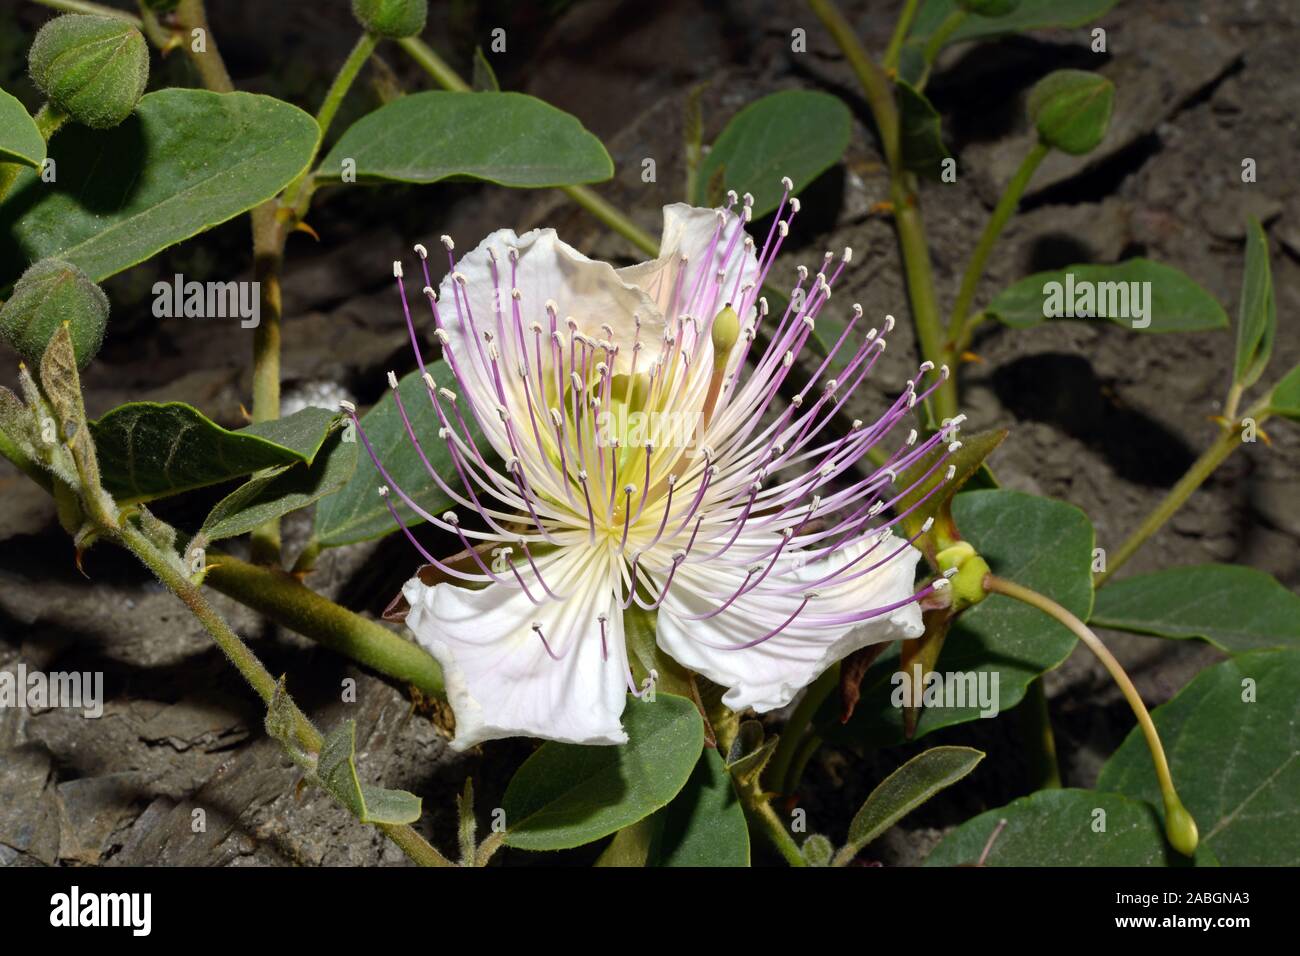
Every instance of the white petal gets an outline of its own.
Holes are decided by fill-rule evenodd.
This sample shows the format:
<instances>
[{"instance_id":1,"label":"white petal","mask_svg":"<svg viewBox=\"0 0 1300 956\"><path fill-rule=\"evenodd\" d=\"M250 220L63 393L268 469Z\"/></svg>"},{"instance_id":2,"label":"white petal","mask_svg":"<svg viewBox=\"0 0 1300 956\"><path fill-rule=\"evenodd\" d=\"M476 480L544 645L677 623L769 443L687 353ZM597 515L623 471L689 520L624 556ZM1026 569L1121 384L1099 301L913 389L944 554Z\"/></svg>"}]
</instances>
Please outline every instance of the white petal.
<instances>
[{"instance_id":1,"label":"white petal","mask_svg":"<svg viewBox=\"0 0 1300 956\"><path fill-rule=\"evenodd\" d=\"M678 662L729 688L722 701L736 711L752 706L760 712L781 708L832 664L861 647L881 642L919 637L923 632L920 608L915 601L874 618L851 625L827 626L804 622L800 617L776 636L750 648L741 646L762 637L788 619L801 602L801 594L774 594L773 588L817 581L862 554L869 545L860 541L815 563L783 573L776 581L776 571L758 588L736 601L723 613L706 620L682 619L717 608L733 594L744 577L724 575L706 565L682 565L658 614L657 644ZM921 553L909 546L888 564L856 580L821 587L804 613L822 615L850 614L903 601L914 592L915 565ZM896 550L903 542L891 536L845 574L861 570Z\"/></svg>"},{"instance_id":2,"label":"white petal","mask_svg":"<svg viewBox=\"0 0 1300 956\"><path fill-rule=\"evenodd\" d=\"M682 281L683 297L688 296L703 269L708 269L705 282L711 282L723 261L723 255L735 230L738 216L726 212L723 232L711 259L706 262L706 255L718 232L718 210L693 207L682 202L664 206L664 221L659 258L618 270L622 279L645 290L666 314L677 283L681 256L687 256L687 274ZM757 280L758 264L755 254L743 247L744 239L741 235L732 252L717 304L718 309L727 302L742 272L741 285ZM705 320L712 316L696 316Z\"/></svg>"},{"instance_id":3,"label":"white petal","mask_svg":"<svg viewBox=\"0 0 1300 956\"><path fill-rule=\"evenodd\" d=\"M442 664L448 697L457 720L453 749L463 750L487 740L513 736L528 736L580 744L619 744L627 740L619 720L626 700L626 659L621 612L605 574L592 573L582 592L567 601L533 605L519 589L497 583L476 591L443 583L429 588L413 577L402 589L410 608L406 623L421 644ZM603 658L598 614L608 614L606 629L607 658ZM531 625L539 621L550 648L561 660L553 660Z\"/></svg>"},{"instance_id":4,"label":"white petal","mask_svg":"<svg viewBox=\"0 0 1300 956\"><path fill-rule=\"evenodd\" d=\"M533 322L543 328L543 362L550 362L550 322L545 305L552 299L557 306L557 328L568 343L568 317L575 319L578 331L598 341L606 338L605 324L614 330L613 342L620 347L615 372L629 370L638 316L641 323L642 365L658 356L664 321L652 298L637 286L625 282L610 264L592 260L558 238L554 229L538 229L519 236L507 228L489 235L473 250L456 261L456 273L464 277L464 285L456 284L450 274L443 279L438 294L438 309L469 398L478 409L492 412L479 418L496 450L507 458L511 453L495 410L501 401L494 380L477 347L488 353L483 333L490 333L503 359L502 379L509 390L519 383L513 371L519 360L518 337L513 315L513 289L520 290L519 303L530 367L535 362ZM506 394L514 414L527 415L522 395ZM477 346L465 336L471 318L478 337ZM510 249L518 250L517 265L510 262ZM495 280L489 251L497 256Z\"/></svg>"}]
</instances>

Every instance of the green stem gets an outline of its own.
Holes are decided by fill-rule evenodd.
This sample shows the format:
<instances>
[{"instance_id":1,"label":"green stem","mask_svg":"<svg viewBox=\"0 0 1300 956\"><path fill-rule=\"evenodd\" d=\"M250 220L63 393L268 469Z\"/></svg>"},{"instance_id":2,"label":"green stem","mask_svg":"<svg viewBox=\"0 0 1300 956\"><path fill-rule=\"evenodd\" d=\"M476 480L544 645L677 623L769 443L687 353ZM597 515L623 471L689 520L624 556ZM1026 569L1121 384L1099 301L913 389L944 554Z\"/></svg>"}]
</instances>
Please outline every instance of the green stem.
<instances>
[{"instance_id":1,"label":"green stem","mask_svg":"<svg viewBox=\"0 0 1300 956\"><path fill-rule=\"evenodd\" d=\"M1053 729L1042 679L1041 677L1030 683L1020 707L1020 714L1024 745L1029 756L1031 789L1059 789L1062 785Z\"/></svg>"},{"instance_id":2,"label":"green stem","mask_svg":"<svg viewBox=\"0 0 1300 956\"><path fill-rule=\"evenodd\" d=\"M204 87L218 93L232 92L234 87L207 20L203 0L180 0L175 13L177 22L186 36L183 46L198 71ZM192 38L193 30L203 30L204 50L200 52L195 50Z\"/></svg>"},{"instance_id":3,"label":"green stem","mask_svg":"<svg viewBox=\"0 0 1300 956\"><path fill-rule=\"evenodd\" d=\"M145 535L127 521L121 521L113 529L104 529L143 563L184 603L209 633L226 656L265 703L269 706L276 689L276 680L255 655L208 602L200 590L170 562ZM453 865L408 825L380 824L380 828L416 863L425 866L449 866ZM294 705L295 736L306 751L319 753L324 738L307 717Z\"/></svg>"},{"instance_id":4,"label":"green stem","mask_svg":"<svg viewBox=\"0 0 1300 956\"><path fill-rule=\"evenodd\" d=\"M753 794L747 800L744 792L741 796L750 820L768 839L773 846L792 867L804 867L808 865L799 848L768 800L759 794Z\"/></svg>"},{"instance_id":5,"label":"green stem","mask_svg":"<svg viewBox=\"0 0 1300 956\"><path fill-rule=\"evenodd\" d=\"M906 0L895 27L882 62L884 67L887 71L896 70L903 45L920 4L919 0Z\"/></svg>"},{"instance_id":6,"label":"green stem","mask_svg":"<svg viewBox=\"0 0 1300 956\"><path fill-rule=\"evenodd\" d=\"M782 794L790 794L797 788L798 779L791 779L791 771L806 731L814 717L826 699L839 684L840 667L834 664L821 674L808 688L783 729L775 751L765 771L768 784Z\"/></svg>"},{"instance_id":7,"label":"green stem","mask_svg":"<svg viewBox=\"0 0 1300 956\"><path fill-rule=\"evenodd\" d=\"M1001 195L979 239L965 270L951 317L948 330L949 359L953 357L951 350L962 340L966 320L989 258L1007 222L1018 206L1021 197L1036 170L1049 152L1049 147L1039 142L1030 149Z\"/></svg>"},{"instance_id":8,"label":"green stem","mask_svg":"<svg viewBox=\"0 0 1300 956\"><path fill-rule=\"evenodd\" d=\"M340 67L315 116L320 130L320 137L305 170L284 192L284 204L295 209L304 204L302 195L304 188L310 193L311 187L308 181L313 177L312 168L337 112L360 71L376 48L379 37L364 31L347 58Z\"/></svg>"},{"instance_id":9,"label":"green stem","mask_svg":"<svg viewBox=\"0 0 1300 956\"><path fill-rule=\"evenodd\" d=\"M397 41L402 48L444 89L457 92L470 92L471 88L448 64L423 41L417 37L407 37Z\"/></svg>"},{"instance_id":10,"label":"green stem","mask_svg":"<svg viewBox=\"0 0 1300 956\"><path fill-rule=\"evenodd\" d=\"M928 247L909 174L902 163L898 112L892 84L886 74L873 63L848 22L832 0L809 0L809 4L844 54L860 83L876 124L891 177L890 194L916 332L922 356L937 366L943 364L942 334ZM949 388L947 401L934 403L934 418L953 417L956 413L955 389ZM940 388L935 398L942 398L945 390Z\"/></svg>"},{"instance_id":11,"label":"green stem","mask_svg":"<svg viewBox=\"0 0 1300 956\"><path fill-rule=\"evenodd\" d=\"M50 473L28 455L21 446L0 429L0 454L7 459L29 478L50 493L54 494L54 480Z\"/></svg>"},{"instance_id":12,"label":"green stem","mask_svg":"<svg viewBox=\"0 0 1300 956\"><path fill-rule=\"evenodd\" d=\"M659 254L659 242L642 230L614 207L586 186L564 186L559 189L610 229L622 236L639 249L653 257Z\"/></svg>"},{"instance_id":13,"label":"green stem","mask_svg":"<svg viewBox=\"0 0 1300 956\"><path fill-rule=\"evenodd\" d=\"M38 111L33 119L42 137L47 143L58 129L66 122L69 117L63 110L47 101Z\"/></svg>"},{"instance_id":14,"label":"green stem","mask_svg":"<svg viewBox=\"0 0 1300 956\"><path fill-rule=\"evenodd\" d=\"M986 577L985 586L990 593L1001 594L1036 608L1061 623L1075 634L1101 662L1120 689L1138 721L1150 752L1166 809L1166 831L1175 849L1187 856L1193 855L1198 840L1195 823L1178 798L1165 752L1157 730L1135 686L1115 657L1094 633L1071 612L1050 598L1016 583L990 574Z\"/></svg>"},{"instance_id":15,"label":"green stem","mask_svg":"<svg viewBox=\"0 0 1300 956\"><path fill-rule=\"evenodd\" d=\"M965 20L967 15L964 10L957 8L948 15L926 42L923 53L924 65L923 72L916 85L917 90L923 90L927 82L933 65L938 56L953 34Z\"/></svg>"},{"instance_id":16,"label":"green stem","mask_svg":"<svg viewBox=\"0 0 1300 956\"><path fill-rule=\"evenodd\" d=\"M290 575L278 569L255 565L226 554L210 554L205 583L277 623L383 674L416 687L427 696L445 697L442 673L436 661L427 652L376 622L349 611L306 587Z\"/></svg>"},{"instance_id":17,"label":"green stem","mask_svg":"<svg viewBox=\"0 0 1300 956\"><path fill-rule=\"evenodd\" d=\"M1224 430L1216 440L1193 464L1142 523L1124 542L1112 557L1108 557L1105 570L1095 576L1094 585L1101 588L1114 572L1131 558L1149 537L1155 534L1224 461L1241 445L1242 421ZM1267 417L1267 413L1257 409L1259 424Z\"/></svg>"}]
</instances>

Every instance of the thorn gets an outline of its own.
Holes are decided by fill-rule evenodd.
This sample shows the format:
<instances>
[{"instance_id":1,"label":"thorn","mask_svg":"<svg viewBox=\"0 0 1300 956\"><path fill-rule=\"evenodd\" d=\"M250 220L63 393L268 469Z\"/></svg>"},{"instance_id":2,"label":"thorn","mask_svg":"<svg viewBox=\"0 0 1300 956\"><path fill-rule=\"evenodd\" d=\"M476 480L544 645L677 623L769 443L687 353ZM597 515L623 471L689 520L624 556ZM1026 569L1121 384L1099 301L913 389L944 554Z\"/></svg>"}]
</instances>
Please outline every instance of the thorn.
<instances>
[{"instance_id":1,"label":"thorn","mask_svg":"<svg viewBox=\"0 0 1300 956\"><path fill-rule=\"evenodd\" d=\"M314 228L304 221L299 221L294 226L292 231L300 231L305 233L312 237L315 241L320 242L321 238Z\"/></svg>"},{"instance_id":2,"label":"thorn","mask_svg":"<svg viewBox=\"0 0 1300 956\"><path fill-rule=\"evenodd\" d=\"M972 351L963 351L959 357L959 360L964 363L985 364L985 360Z\"/></svg>"},{"instance_id":3,"label":"thorn","mask_svg":"<svg viewBox=\"0 0 1300 956\"><path fill-rule=\"evenodd\" d=\"M882 200L872 205L869 211L868 215L892 215L895 210L894 204L890 201L886 200Z\"/></svg>"}]
</instances>

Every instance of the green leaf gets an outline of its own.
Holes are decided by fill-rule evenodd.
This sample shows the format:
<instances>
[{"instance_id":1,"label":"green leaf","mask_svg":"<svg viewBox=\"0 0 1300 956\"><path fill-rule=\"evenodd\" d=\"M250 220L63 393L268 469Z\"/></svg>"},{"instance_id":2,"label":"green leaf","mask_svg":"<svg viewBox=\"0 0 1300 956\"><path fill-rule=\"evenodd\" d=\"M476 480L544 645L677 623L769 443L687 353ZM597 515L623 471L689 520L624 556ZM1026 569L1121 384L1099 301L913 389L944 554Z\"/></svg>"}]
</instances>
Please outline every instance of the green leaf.
<instances>
[{"instance_id":1,"label":"green leaf","mask_svg":"<svg viewBox=\"0 0 1300 956\"><path fill-rule=\"evenodd\" d=\"M46 146L45 141L31 116L17 99L4 90L0 88L0 162L21 164L39 170L46 156Z\"/></svg>"},{"instance_id":2,"label":"green leaf","mask_svg":"<svg viewBox=\"0 0 1300 956\"><path fill-rule=\"evenodd\" d=\"M686 784L703 749L703 723L693 701L658 692L653 703L629 697L622 720L630 740L622 746L588 746L550 742L544 744L517 770L503 797L508 845L529 850L558 850L590 843L645 818L667 804Z\"/></svg>"},{"instance_id":3,"label":"green leaf","mask_svg":"<svg viewBox=\"0 0 1300 956\"><path fill-rule=\"evenodd\" d=\"M427 184L458 175L514 187L545 187L597 182L613 176L613 164L601 143L573 116L532 97L517 93L430 91L404 96L361 118L345 132L320 165L317 175L325 179L340 179L345 159L355 161L355 173L359 181L393 181Z\"/></svg>"},{"instance_id":4,"label":"green leaf","mask_svg":"<svg viewBox=\"0 0 1300 956\"><path fill-rule=\"evenodd\" d=\"M1050 867L1115 866L1185 866L1190 862L1167 845L1158 817L1148 805L1118 794L1075 789L1052 789L1040 791L974 817L948 834L927 858L924 866L976 865L1000 821L1005 820L1007 826L994 838L984 864L988 866ZM1218 865L1212 854L1200 848L1193 865Z\"/></svg>"},{"instance_id":5,"label":"green leaf","mask_svg":"<svg viewBox=\"0 0 1300 956\"><path fill-rule=\"evenodd\" d=\"M325 737L318 759L316 773L319 783L363 823L409 824L418 820L421 814L421 799L408 792L367 786L360 783L355 762L355 721L350 719L338 726Z\"/></svg>"},{"instance_id":6,"label":"green leaf","mask_svg":"<svg viewBox=\"0 0 1300 956\"><path fill-rule=\"evenodd\" d=\"M1300 598L1266 573L1245 566L1212 564L1168 569L1114 581L1099 591L1090 623L1097 626L1171 638L1199 638L1231 654L1267 648L1289 647L1300 649Z\"/></svg>"},{"instance_id":7,"label":"green leaf","mask_svg":"<svg viewBox=\"0 0 1300 956\"><path fill-rule=\"evenodd\" d=\"M716 749L705 748L686 785L654 819L658 823L647 856L647 865L667 867L745 867L750 865L750 843L745 816L726 767Z\"/></svg>"},{"instance_id":8,"label":"green leaf","mask_svg":"<svg viewBox=\"0 0 1300 956\"><path fill-rule=\"evenodd\" d=\"M1022 0L1017 8L1009 13L998 17L968 15L950 38L949 43L978 39L985 39L1033 30L1082 26L1096 19L1114 7L1118 0ZM956 0L927 0L917 15L910 33L913 38L927 37L940 25L957 6Z\"/></svg>"},{"instance_id":9,"label":"green leaf","mask_svg":"<svg viewBox=\"0 0 1300 956\"><path fill-rule=\"evenodd\" d=\"M852 114L839 98L825 93L803 90L788 90L766 96L746 106L731 119L702 163L697 180L697 195L692 199L698 206L710 205L703 191L718 170L723 170L724 188L754 195L753 215L758 218L776 209L783 193L781 177L790 176L797 194L831 166L839 162L850 140Z\"/></svg>"},{"instance_id":10,"label":"green leaf","mask_svg":"<svg viewBox=\"0 0 1300 956\"><path fill-rule=\"evenodd\" d=\"M866 846L882 835L905 816L940 792L968 775L986 754L973 748L958 746L941 746L926 751L908 761L892 773L873 790L850 824L846 845L837 857L836 864L845 865Z\"/></svg>"},{"instance_id":11,"label":"green leaf","mask_svg":"<svg viewBox=\"0 0 1300 956\"><path fill-rule=\"evenodd\" d=\"M1271 356L1277 326L1276 303L1270 268L1268 239L1259 221L1252 215L1247 226L1245 268L1237 321L1237 343L1234 367L1234 384L1244 388L1254 384L1265 370Z\"/></svg>"},{"instance_id":12,"label":"green leaf","mask_svg":"<svg viewBox=\"0 0 1300 956\"><path fill-rule=\"evenodd\" d=\"M210 542L249 532L271 520L300 509L341 488L352 476L358 457L357 443L344 441L345 433L340 430L330 436L311 464L303 462L277 467L255 477L219 502L208 515L198 535Z\"/></svg>"},{"instance_id":13,"label":"green leaf","mask_svg":"<svg viewBox=\"0 0 1300 956\"><path fill-rule=\"evenodd\" d=\"M910 170L938 181L942 174L942 162L951 156L942 138L942 124L940 115L927 98L906 80L899 78L895 84L900 126L899 130L903 164Z\"/></svg>"},{"instance_id":14,"label":"green leaf","mask_svg":"<svg viewBox=\"0 0 1300 956\"><path fill-rule=\"evenodd\" d=\"M1081 510L1062 502L1007 490L961 492L953 501L953 513L962 534L988 562L993 572L1049 596L1086 621L1092 604L1091 562L1094 536L1090 522ZM986 688L992 692L993 675L997 675L997 704L1003 713L1020 702L1030 681L1059 665L1073 650L1077 638L1067 629L1035 609L1000 595L993 595L958 618L944 645L936 670L947 673L986 675ZM866 674L861 685L862 696L847 726L839 723L839 701L831 698L817 715L823 736L834 743L879 747L895 745L904 739L902 708L894 705L898 652L890 650ZM979 718L979 706L925 707L920 712L916 738L938 729Z\"/></svg>"},{"instance_id":15,"label":"green leaf","mask_svg":"<svg viewBox=\"0 0 1300 956\"><path fill-rule=\"evenodd\" d=\"M472 87L475 92L500 92L500 85L493 68L480 46L476 46L472 66Z\"/></svg>"},{"instance_id":16,"label":"green leaf","mask_svg":"<svg viewBox=\"0 0 1300 956\"><path fill-rule=\"evenodd\" d=\"M1300 421L1300 366L1299 364L1277 383L1270 396L1268 409L1271 414L1277 414L1295 421Z\"/></svg>"},{"instance_id":17,"label":"green leaf","mask_svg":"<svg viewBox=\"0 0 1300 956\"><path fill-rule=\"evenodd\" d=\"M315 120L296 107L267 96L169 88L143 96L134 114L113 129L98 131L70 125L52 141L50 155L56 161L57 181L43 184L35 171L23 171L0 211L0 289L12 282L24 263L53 256L75 263L96 282L148 259L161 250L215 226L273 197L306 167L320 134Z\"/></svg>"},{"instance_id":18,"label":"green leaf","mask_svg":"<svg viewBox=\"0 0 1300 956\"><path fill-rule=\"evenodd\" d=\"M336 419L336 414L320 408L307 408L285 418L232 431L217 425L192 406L181 403L136 402L114 408L90 426L99 455L104 486L121 503L146 501L203 487L275 467L300 462L311 464Z\"/></svg>"},{"instance_id":19,"label":"green leaf","mask_svg":"<svg viewBox=\"0 0 1300 956\"><path fill-rule=\"evenodd\" d=\"M1080 264L1028 276L1000 293L985 310L1005 324L1017 328L1031 327L1051 318L1083 317L1084 312L1105 318L1127 328L1149 333L1195 331L1228 328L1229 318L1220 304L1204 289L1181 271L1143 258L1136 258L1113 264ZM1138 317L1133 289L1144 306L1145 319ZM1150 283L1135 287L1127 283Z\"/></svg>"},{"instance_id":20,"label":"green leaf","mask_svg":"<svg viewBox=\"0 0 1300 956\"><path fill-rule=\"evenodd\" d=\"M1227 866L1294 866L1300 863L1300 716L1300 651L1272 650L1239 655L1202 672L1186 688L1151 714L1166 750L1179 795L1198 823L1202 842ZM1135 728L1103 768L1097 785L1163 807L1150 758L1140 731Z\"/></svg>"},{"instance_id":21,"label":"green leaf","mask_svg":"<svg viewBox=\"0 0 1300 956\"><path fill-rule=\"evenodd\" d=\"M1114 102L1114 87L1110 80L1095 72L1063 68L1048 74L1033 87L1027 100L1027 111L1038 132L1041 142L1071 155L1083 155L1097 147L1105 138Z\"/></svg>"},{"instance_id":22,"label":"green leaf","mask_svg":"<svg viewBox=\"0 0 1300 956\"><path fill-rule=\"evenodd\" d=\"M368 454L360 453L351 479L342 489L320 501L315 514L315 534L322 547L334 547L381 537L399 529L377 489L385 483ZM395 483L427 512L437 515L454 505L427 471L416 447L412 444L390 389L360 420L372 448ZM449 487L456 488L460 483L445 440L438 438L439 424L424 383L417 370L406 375L399 383L400 395L413 429L428 460ZM409 528L424 522L395 493L389 498ZM487 455L491 450L471 415L465 418L475 442ZM451 376L442 360L426 366L437 382L446 382Z\"/></svg>"}]
</instances>

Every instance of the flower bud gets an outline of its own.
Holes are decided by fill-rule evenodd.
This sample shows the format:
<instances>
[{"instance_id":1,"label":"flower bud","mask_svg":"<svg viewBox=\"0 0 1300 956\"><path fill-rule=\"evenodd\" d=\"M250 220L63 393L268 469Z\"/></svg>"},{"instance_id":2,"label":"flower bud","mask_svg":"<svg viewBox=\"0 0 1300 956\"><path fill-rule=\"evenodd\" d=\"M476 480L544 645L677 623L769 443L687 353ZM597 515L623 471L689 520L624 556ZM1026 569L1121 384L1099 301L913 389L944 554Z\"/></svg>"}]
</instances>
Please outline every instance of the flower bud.
<instances>
[{"instance_id":1,"label":"flower bud","mask_svg":"<svg viewBox=\"0 0 1300 956\"><path fill-rule=\"evenodd\" d=\"M63 322L68 322L78 367L83 369L98 351L102 342L109 312L109 301L101 289L80 269L62 260L44 259L31 266L17 281L12 295L0 310L0 335L29 365L38 366L50 340Z\"/></svg>"},{"instance_id":2,"label":"flower bud","mask_svg":"<svg viewBox=\"0 0 1300 956\"><path fill-rule=\"evenodd\" d=\"M144 91L148 77L149 61L146 41L138 29L117 18L83 15L65 15L50 21L38 32L29 53L30 77L55 106L82 124L97 129L113 128L131 114Z\"/></svg>"},{"instance_id":3,"label":"flower bud","mask_svg":"<svg viewBox=\"0 0 1300 956\"><path fill-rule=\"evenodd\" d=\"M1114 101L1114 86L1108 79L1094 72L1066 69L1048 74L1033 87L1028 98L1028 112L1043 144L1073 155L1085 154L1095 148L1105 137Z\"/></svg>"},{"instance_id":4,"label":"flower bud","mask_svg":"<svg viewBox=\"0 0 1300 956\"><path fill-rule=\"evenodd\" d=\"M1006 16L1020 6L1020 0L957 0L958 6L967 13L992 18Z\"/></svg>"},{"instance_id":5,"label":"flower bud","mask_svg":"<svg viewBox=\"0 0 1300 956\"><path fill-rule=\"evenodd\" d=\"M427 15L427 0L352 0L353 14L367 31L380 36L392 38L402 38L418 35L424 28Z\"/></svg>"}]
</instances>

